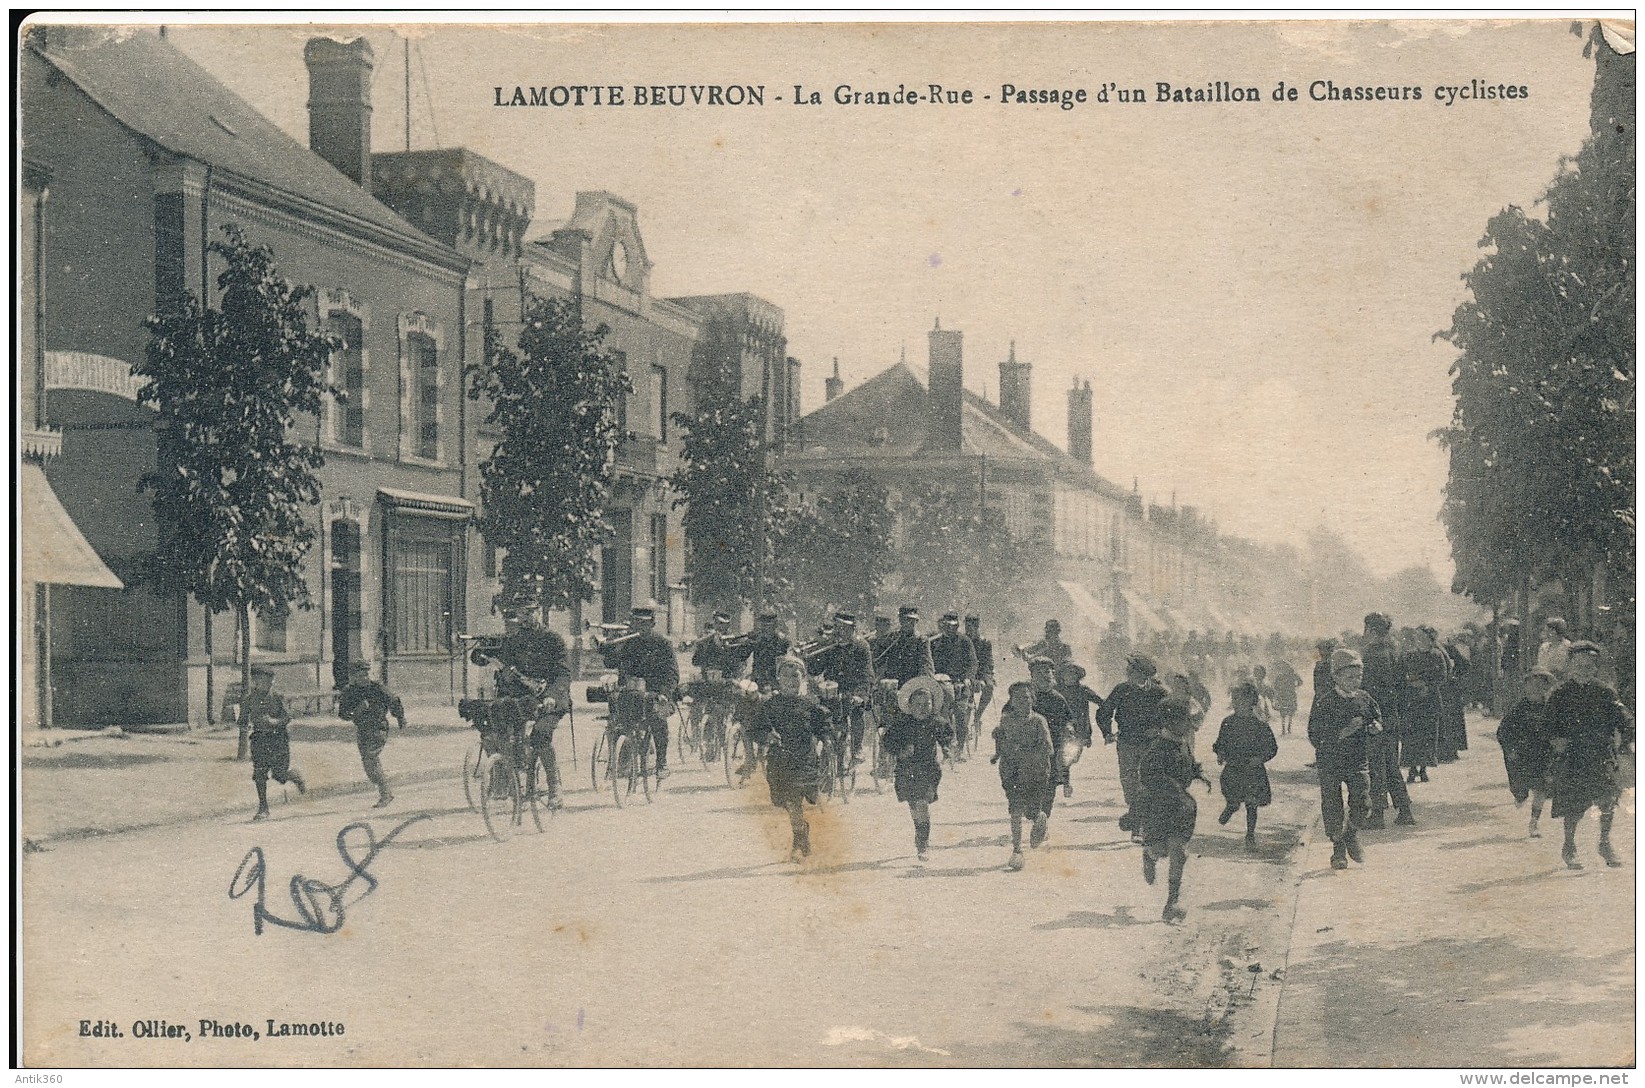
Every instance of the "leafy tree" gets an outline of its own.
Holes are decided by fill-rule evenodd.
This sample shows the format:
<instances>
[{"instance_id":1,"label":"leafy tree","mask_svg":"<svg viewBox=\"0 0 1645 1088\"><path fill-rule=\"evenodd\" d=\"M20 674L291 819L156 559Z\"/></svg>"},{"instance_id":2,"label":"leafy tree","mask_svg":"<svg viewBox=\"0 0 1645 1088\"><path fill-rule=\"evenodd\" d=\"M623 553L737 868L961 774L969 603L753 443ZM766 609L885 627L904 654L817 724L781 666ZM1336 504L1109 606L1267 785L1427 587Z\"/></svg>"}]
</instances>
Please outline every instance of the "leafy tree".
<instances>
[{"instance_id":1,"label":"leafy tree","mask_svg":"<svg viewBox=\"0 0 1645 1088\"><path fill-rule=\"evenodd\" d=\"M314 471L324 463L316 446L294 439L298 417L318 414L326 395L343 395L324 380L330 355L340 345L334 336L308 330L306 301L312 290L291 285L277 273L271 248L250 245L237 225L227 223L208 251L226 263L216 282L222 296L215 310L188 291L174 293L144 322L150 337L145 356L132 370L145 380L137 400L157 410L157 468L141 476L139 488L151 494L159 533L157 547L143 562L139 576L161 591L190 594L211 613L233 611L238 619L242 690L250 690L250 611L281 616L310 604L302 563L317 538L303 512L320 498ZM242 702L237 759L247 758L249 726Z\"/></svg>"},{"instance_id":2,"label":"leafy tree","mask_svg":"<svg viewBox=\"0 0 1645 1088\"><path fill-rule=\"evenodd\" d=\"M889 507L889 492L871 477L854 471L844 478L837 489L820 497L815 504L785 506L773 540L773 600L792 600L797 616L822 616L830 605L867 614L873 607L892 568L895 519Z\"/></svg>"},{"instance_id":3,"label":"leafy tree","mask_svg":"<svg viewBox=\"0 0 1645 1088\"><path fill-rule=\"evenodd\" d=\"M1451 371L1456 401L1452 423L1434 434L1451 456L1443 515L1458 570L1457 588L1491 605L1531 582L1555 577L1584 583L1598 565L1613 572L1615 584L1632 587L1634 567L1635 523L1634 375L1636 262L1635 226L1634 59L1612 52L1596 29L1588 47L1600 60L1591 113L1592 133L1577 157L1567 162L1544 196L1545 218L1537 219L1512 206L1491 219L1481 245L1488 252L1464 278L1471 296L1455 310L1450 328L1440 334L1460 351Z\"/></svg>"},{"instance_id":4,"label":"leafy tree","mask_svg":"<svg viewBox=\"0 0 1645 1088\"><path fill-rule=\"evenodd\" d=\"M676 493L674 505L685 509L682 521L688 544L686 567L692 601L701 609L736 609L753 602L761 488L766 495L765 529L782 516L781 491L773 486L762 434L763 409L759 397L745 401L734 395L716 399L699 388L696 414L675 413L672 418L682 432L681 465L670 481ZM775 508L769 500L780 498Z\"/></svg>"},{"instance_id":5,"label":"leafy tree","mask_svg":"<svg viewBox=\"0 0 1645 1088\"><path fill-rule=\"evenodd\" d=\"M1014 539L1000 516L981 507L974 490L924 481L903 493L904 512L894 561L903 593L933 610L954 607L973 607L995 612L1008 611L1012 601L1043 567L1043 553L1031 544Z\"/></svg>"},{"instance_id":6,"label":"leafy tree","mask_svg":"<svg viewBox=\"0 0 1645 1088\"><path fill-rule=\"evenodd\" d=\"M496 328L487 328L487 362L471 370L468 396L491 404L486 423L500 426L503 437L480 466L483 512L477 524L488 542L501 551L501 590L496 603L500 609L565 609L592 598L597 550L613 532L603 513L611 491L618 446L624 437L617 424L621 398L634 390L631 382L605 344L608 327L586 328L575 300L553 300L530 296L515 350L502 346Z\"/></svg>"}]
</instances>

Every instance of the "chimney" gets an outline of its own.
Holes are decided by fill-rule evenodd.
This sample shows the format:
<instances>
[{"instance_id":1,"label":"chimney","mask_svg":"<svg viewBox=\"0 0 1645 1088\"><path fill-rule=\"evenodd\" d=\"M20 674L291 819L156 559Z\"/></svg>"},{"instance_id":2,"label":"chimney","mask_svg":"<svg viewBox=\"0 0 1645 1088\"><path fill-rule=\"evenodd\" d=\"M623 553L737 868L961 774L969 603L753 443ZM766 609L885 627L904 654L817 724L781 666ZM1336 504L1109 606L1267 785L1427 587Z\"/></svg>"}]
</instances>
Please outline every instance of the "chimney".
<instances>
[{"instance_id":1,"label":"chimney","mask_svg":"<svg viewBox=\"0 0 1645 1088\"><path fill-rule=\"evenodd\" d=\"M838 357L833 357L833 375L825 379L825 403L830 402L841 394L843 390L843 382L840 376Z\"/></svg>"},{"instance_id":2,"label":"chimney","mask_svg":"<svg viewBox=\"0 0 1645 1088\"><path fill-rule=\"evenodd\" d=\"M327 38L312 38L305 47L304 58L309 74L310 149L359 185L371 187L371 81L375 57L368 41L362 37L346 44Z\"/></svg>"},{"instance_id":3,"label":"chimney","mask_svg":"<svg viewBox=\"0 0 1645 1088\"><path fill-rule=\"evenodd\" d=\"M939 321L929 334L928 399L930 410L926 443L927 448L958 453L962 447L963 382L962 332L942 329Z\"/></svg>"},{"instance_id":4,"label":"chimney","mask_svg":"<svg viewBox=\"0 0 1645 1088\"><path fill-rule=\"evenodd\" d=\"M1031 364L1018 362L1015 355L1015 346L1012 340L1008 360L1000 364L1000 410L1014 428L1022 432L1029 432L1031 428L1030 388Z\"/></svg>"},{"instance_id":5,"label":"chimney","mask_svg":"<svg viewBox=\"0 0 1645 1088\"><path fill-rule=\"evenodd\" d=\"M1087 380L1083 385L1076 377L1073 388L1068 391L1068 429L1067 450L1072 457L1086 465L1093 464L1093 395L1091 385Z\"/></svg>"}]
</instances>

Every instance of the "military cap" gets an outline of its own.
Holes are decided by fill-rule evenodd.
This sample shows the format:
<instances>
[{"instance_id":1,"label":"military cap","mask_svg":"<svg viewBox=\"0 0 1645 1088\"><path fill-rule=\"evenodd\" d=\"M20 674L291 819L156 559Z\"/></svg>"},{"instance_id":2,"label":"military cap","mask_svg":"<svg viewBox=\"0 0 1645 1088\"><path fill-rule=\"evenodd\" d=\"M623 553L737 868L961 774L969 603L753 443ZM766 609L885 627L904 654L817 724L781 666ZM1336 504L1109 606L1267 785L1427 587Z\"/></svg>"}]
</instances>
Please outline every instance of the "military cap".
<instances>
[{"instance_id":1,"label":"military cap","mask_svg":"<svg viewBox=\"0 0 1645 1088\"><path fill-rule=\"evenodd\" d=\"M1031 672L1040 669L1053 669L1055 665L1054 661L1050 658L1042 655L1035 655L1028 660L1028 666Z\"/></svg>"},{"instance_id":2,"label":"military cap","mask_svg":"<svg viewBox=\"0 0 1645 1088\"><path fill-rule=\"evenodd\" d=\"M1045 628L1050 629L1054 628L1060 631L1061 627L1060 620L1054 618L1046 621Z\"/></svg>"},{"instance_id":3,"label":"military cap","mask_svg":"<svg viewBox=\"0 0 1645 1088\"><path fill-rule=\"evenodd\" d=\"M777 621L778 615L774 609L762 609L756 617L758 621Z\"/></svg>"},{"instance_id":4,"label":"military cap","mask_svg":"<svg viewBox=\"0 0 1645 1088\"><path fill-rule=\"evenodd\" d=\"M1601 647L1595 642L1588 640L1579 640L1571 644L1568 652L1572 654L1591 654L1597 656L1602 653Z\"/></svg>"},{"instance_id":5,"label":"military cap","mask_svg":"<svg viewBox=\"0 0 1645 1088\"><path fill-rule=\"evenodd\" d=\"M727 623L731 622L732 618L729 613L722 611L716 611L712 617L712 621L716 623Z\"/></svg>"},{"instance_id":6,"label":"military cap","mask_svg":"<svg viewBox=\"0 0 1645 1088\"><path fill-rule=\"evenodd\" d=\"M950 611L946 613L941 617L939 622L946 625L956 625L961 621L958 613Z\"/></svg>"},{"instance_id":7,"label":"military cap","mask_svg":"<svg viewBox=\"0 0 1645 1088\"><path fill-rule=\"evenodd\" d=\"M964 622L967 624L980 624L980 617L974 614L967 614L964 618Z\"/></svg>"},{"instance_id":8,"label":"military cap","mask_svg":"<svg viewBox=\"0 0 1645 1088\"><path fill-rule=\"evenodd\" d=\"M636 606L631 609L631 617L637 619L655 619L655 609L649 606Z\"/></svg>"},{"instance_id":9,"label":"military cap","mask_svg":"<svg viewBox=\"0 0 1645 1088\"><path fill-rule=\"evenodd\" d=\"M253 665L250 670L250 675L254 677L265 677L272 678L276 675L273 669L264 665Z\"/></svg>"},{"instance_id":10,"label":"military cap","mask_svg":"<svg viewBox=\"0 0 1645 1088\"><path fill-rule=\"evenodd\" d=\"M920 618L919 608L913 605L904 605L899 608L898 612L899 618L911 618L917 620Z\"/></svg>"}]
</instances>

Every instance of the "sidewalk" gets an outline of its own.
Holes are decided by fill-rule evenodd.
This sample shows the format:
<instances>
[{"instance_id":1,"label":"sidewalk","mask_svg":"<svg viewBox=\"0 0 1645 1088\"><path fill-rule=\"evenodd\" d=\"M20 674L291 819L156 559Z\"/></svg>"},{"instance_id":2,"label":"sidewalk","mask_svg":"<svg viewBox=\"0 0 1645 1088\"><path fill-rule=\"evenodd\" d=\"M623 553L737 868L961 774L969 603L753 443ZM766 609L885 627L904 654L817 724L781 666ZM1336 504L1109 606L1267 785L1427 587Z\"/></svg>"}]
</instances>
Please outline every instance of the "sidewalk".
<instances>
[{"instance_id":1,"label":"sidewalk","mask_svg":"<svg viewBox=\"0 0 1645 1088\"><path fill-rule=\"evenodd\" d=\"M54 730L40 732L21 748L22 839L31 844L180 824L207 818L249 818L256 806L250 761L236 762L237 729L231 728L175 733ZM411 707L408 729L392 728L382 759L393 787L450 778L453 804L464 804L460 783L464 754L478 735L451 707ZM311 797L361 793L363 809L376 789L363 776L353 725L336 718L296 718L290 725L292 763L304 773ZM574 709L578 760L586 762L606 707L577 702ZM570 731L562 722L554 742L564 773L572 773ZM274 807L298 797L295 788L270 782L269 799Z\"/></svg>"},{"instance_id":2,"label":"sidewalk","mask_svg":"<svg viewBox=\"0 0 1645 1088\"><path fill-rule=\"evenodd\" d=\"M1544 813L1541 839L1527 838L1528 808L1516 809L1507 790L1495 720L1469 716L1470 748L1459 762L1433 769L1431 784L1410 786L1417 825L1363 834L1367 863L1338 873L1329 867L1331 842L1316 832L1301 861L1300 891L1275 1033L1274 1066L1468 1067L1632 1065L1634 1055L1635 794L1627 792L1618 808L1613 841L1627 867L1608 870L1596 855L1598 814L1590 812L1577 831L1582 872L1567 871L1560 860L1561 824Z\"/></svg>"}]
</instances>

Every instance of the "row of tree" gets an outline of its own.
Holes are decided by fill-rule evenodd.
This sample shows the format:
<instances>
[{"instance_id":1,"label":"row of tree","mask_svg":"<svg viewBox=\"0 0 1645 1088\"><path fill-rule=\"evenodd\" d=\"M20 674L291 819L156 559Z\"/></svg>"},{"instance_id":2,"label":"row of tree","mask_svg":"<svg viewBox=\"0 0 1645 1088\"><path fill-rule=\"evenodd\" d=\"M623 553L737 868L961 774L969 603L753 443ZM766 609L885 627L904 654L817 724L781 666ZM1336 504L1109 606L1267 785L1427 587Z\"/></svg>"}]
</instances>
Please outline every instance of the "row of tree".
<instances>
[{"instance_id":1,"label":"row of tree","mask_svg":"<svg viewBox=\"0 0 1645 1088\"><path fill-rule=\"evenodd\" d=\"M1541 197L1537 215L1510 206L1491 219L1480 245L1488 251L1464 278L1470 293L1441 335L1460 352L1452 368L1455 405L1452 423L1434 435L1450 453L1450 470L1443 512L1457 570L1457 588L1491 609L1515 600L1525 610L1536 586L1555 583L1584 589L1567 600L1591 614L1602 583L1632 625L1635 539L1635 57L1615 51L1596 25L1584 53L1597 59L1588 138Z\"/></svg>"}]
</instances>

